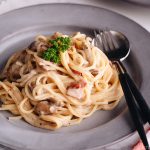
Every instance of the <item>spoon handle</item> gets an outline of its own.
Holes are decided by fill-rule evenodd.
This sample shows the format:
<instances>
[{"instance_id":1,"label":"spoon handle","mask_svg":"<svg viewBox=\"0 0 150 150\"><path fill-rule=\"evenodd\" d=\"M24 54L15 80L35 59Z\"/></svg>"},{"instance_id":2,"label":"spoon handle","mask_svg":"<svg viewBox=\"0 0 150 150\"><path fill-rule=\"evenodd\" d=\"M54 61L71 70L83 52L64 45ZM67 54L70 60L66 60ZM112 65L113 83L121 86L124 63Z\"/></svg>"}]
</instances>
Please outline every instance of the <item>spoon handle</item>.
<instances>
[{"instance_id":1,"label":"spoon handle","mask_svg":"<svg viewBox=\"0 0 150 150\"><path fill-rule=\"evenodd\" d=\"M126 100L130 113L131 116L135 126L145 147L147 150L149 147L149 146L145 132L143 125L143 123L140 115L136 104L134 100L134 98L127 82L126 77L124 73L119 73L119 79L124 93Z\"/></svg>"},{"instance_id":2,"label":"spoon handle","mask_svg":"<svg viewBox=\"0 0 150 150\"><path fill-rule=\"evenodd\" d=\"M147 120L150 125L150 109L144 98L138 89L136 85L127 72L124 73L124 74L128 83L129 86L131 90L133 95L134 95L134 97L138 104L142 113L143 113L144 117L146 117Z\"/></svg>"}]
</instances>

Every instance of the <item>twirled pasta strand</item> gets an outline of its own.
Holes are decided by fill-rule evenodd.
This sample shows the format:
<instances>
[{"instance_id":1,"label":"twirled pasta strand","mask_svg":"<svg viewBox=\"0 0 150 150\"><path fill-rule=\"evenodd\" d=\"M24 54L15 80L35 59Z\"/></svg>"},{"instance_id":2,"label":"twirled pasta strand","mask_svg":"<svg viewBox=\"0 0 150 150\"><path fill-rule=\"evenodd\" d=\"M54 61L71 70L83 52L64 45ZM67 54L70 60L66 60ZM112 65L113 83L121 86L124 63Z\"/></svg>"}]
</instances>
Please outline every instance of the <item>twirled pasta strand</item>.
<instances>
[{"instance_id":1,"label":"twirled pasta strand","mask_svg":"<svg viewBox=\"0 0 150 150\"><path fill-rule=\"evenodd\" d=\"M36 46L36 50L29 47L22 52L18 52L11 56L6 65L2 73L3 81L0 81L0 98L3 104L0 110L7 110L13 113L13 114L22 116L23 119L29 123L37 127L53 130L57 129L63 126L68 126L80 123L83 119L88 117L92 115L95 111L101 109L106 110L110 110L114 108L119 102L123 94L120 85L117 72L115 67L108 59L103 52L96 47L91 44L91 39L84 34L78 33L71 36L71 45L69 49L63 53L62 51L60 54L61 60L61 64L54 64L53 62L47 61L41 58L39 54L43 45L46 47L49 40L58 36L62 36L66 37L68 35L63 35L59 33L53 35L48 37L44 36L39 36L35 38ZM49 108L50 113L40 115L36 113L36 109L39 103L46 101L50 105ZM80 95L82 91L82 97L80 98L68 94L68 89L71 88L77 92L77 90L81 90ZM83 82L84 86L82 87L76 87ZM75 82L77 85L72 86ZM10 71L12 73L7 73Z\"/></svg>"}]
</instances>

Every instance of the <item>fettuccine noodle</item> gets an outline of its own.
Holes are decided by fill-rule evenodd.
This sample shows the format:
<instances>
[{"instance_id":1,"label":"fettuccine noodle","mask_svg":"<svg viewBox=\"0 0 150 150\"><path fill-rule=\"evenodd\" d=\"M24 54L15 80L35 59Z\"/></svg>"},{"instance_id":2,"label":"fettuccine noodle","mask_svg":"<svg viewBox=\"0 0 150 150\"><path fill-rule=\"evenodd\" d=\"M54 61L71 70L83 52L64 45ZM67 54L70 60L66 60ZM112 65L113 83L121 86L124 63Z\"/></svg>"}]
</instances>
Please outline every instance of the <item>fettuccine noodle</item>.
<instances>
[{"instance_id":1,"label":"fettuccine noodle","mask_svg":"<svg viewBox=\"0 0 150 150\"><path fill-rule=\"evenodd\" d=\"M0 110L8 110L18 118L23 118L27 122L34 126L47 129L54 130L62 127L63 126L68 126L78 124L85 118L89 117L97 110L112 110L119 102L123 94L121 88L115 66L111 63L103 52L99 49L91 44L92 43L92 39L79 32L69 37L71 41L71 45L68 50L64 52L60 52L60 63L57 64L43 59L40 54L50 46L48 40L55 39L58 37L67 37L69 36L57 33L51 36L46 36L40 35L36 37L34 42L27 48L14 54L10 57L1 74L0 89L0 99L1 105Z\"/></svg>"}]
</instances>

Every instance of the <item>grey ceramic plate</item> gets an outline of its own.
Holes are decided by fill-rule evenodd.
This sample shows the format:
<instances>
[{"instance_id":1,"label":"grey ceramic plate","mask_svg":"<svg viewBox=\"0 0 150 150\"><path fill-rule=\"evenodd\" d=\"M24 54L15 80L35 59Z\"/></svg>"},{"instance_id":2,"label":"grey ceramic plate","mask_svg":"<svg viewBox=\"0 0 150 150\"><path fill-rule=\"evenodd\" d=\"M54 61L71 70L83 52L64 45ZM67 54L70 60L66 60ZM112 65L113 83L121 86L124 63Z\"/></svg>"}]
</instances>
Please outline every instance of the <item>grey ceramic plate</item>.
<instances>
[{"instance_id":1,"label":"grey ceramic plate","mask_svg":"<svg viewBox=\"0 0 150 150\"><path fill-rule=\"evenodd\" d=\"M28 46L33 39L37 34L50 34L56 31L67 33L72 33L78 31L85 33L93 37L93 29L108 27L109 28L120 31L128 37L131 44L131 48L132 52L126 61L125 64L127 68L140 88L148 102L150 105L150 91L149 93L150 85L150 71L149 67L150 63L150 52L149 48L150 40L150 34L139 25L125 17L110 11L100 8L95 7L71 4L49 4L45 5L39 5L16 10L7 13L0 16L0 67L2 68L8 57L17 50L20 50ZM118 107L111 111L99 111L97 112L89 118L85 120L79 125L63 128L57 131L49 131L36 128L31 126L23 121L8 121L5 117L11 114L4 112L0 114L0 143L19 149L47 150L50 149L54 150L63 149L67 150L74 149L82 150L85 149L93 149L97 147L101 148L127 136L135 131L126 106L125 100L123 98Z\"/></svg>"},{"instance_id":2,"label":"grey ceramic plate","mask_svg":"<svg viewBox=\"0 0 150 150\"><path fill-rule=\"evenodd\" d=\"M146 5L150 5L150 0L126 0L126 1L138 4Z\"/></svg>"}]
</instances>

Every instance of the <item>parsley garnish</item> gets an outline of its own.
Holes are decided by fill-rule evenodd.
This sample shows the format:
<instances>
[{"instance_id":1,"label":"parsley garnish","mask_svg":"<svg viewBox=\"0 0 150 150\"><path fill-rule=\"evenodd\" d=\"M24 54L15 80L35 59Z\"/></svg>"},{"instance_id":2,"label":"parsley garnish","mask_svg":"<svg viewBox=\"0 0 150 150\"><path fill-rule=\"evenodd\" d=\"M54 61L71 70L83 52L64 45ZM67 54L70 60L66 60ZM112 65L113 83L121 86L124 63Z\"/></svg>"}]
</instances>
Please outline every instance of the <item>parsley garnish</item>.
<instances>
[{"instance_id":1,"label":"parsley garnish","mask_svg":"<svg viewBox=\"0 0 150 150\"><path fill-rule=\"evenodd\" d=\"M70 46L70 38L68 37L59 37L54 40L52 40L48 41L50 42L52 46L47 49L47 50L42 53L42 58L46 60L51 61L55 63L59 63L60 61L60 52L65 52Z\"/></svg>"}]
</instances>

